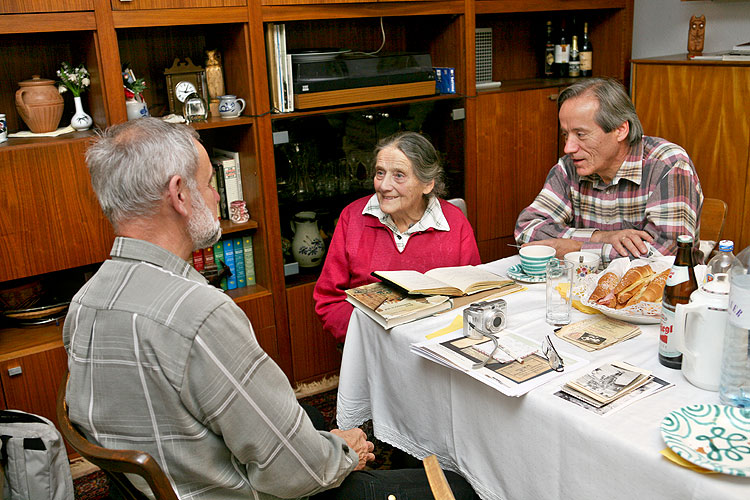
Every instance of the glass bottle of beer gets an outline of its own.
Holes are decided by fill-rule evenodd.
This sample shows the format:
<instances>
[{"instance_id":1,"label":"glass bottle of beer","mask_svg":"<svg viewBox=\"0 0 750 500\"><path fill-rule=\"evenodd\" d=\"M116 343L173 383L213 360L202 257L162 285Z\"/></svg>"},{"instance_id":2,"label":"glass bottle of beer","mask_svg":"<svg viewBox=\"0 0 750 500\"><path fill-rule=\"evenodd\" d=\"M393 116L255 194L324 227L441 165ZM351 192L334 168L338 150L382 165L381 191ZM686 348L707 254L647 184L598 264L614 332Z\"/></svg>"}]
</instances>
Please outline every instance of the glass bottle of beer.
<instances>
[{"instance_id":1,"label":"glass bottle of beer","mask_svg":"<svg viewBox=\"0 0 750 500\"><path fill-rule=\"evenodd\" d=\"M584 29L583 36L579 50L580 68L580 72L581 76L586 77L592 76L593 49L588 34L588 23L584 23Z\"/></svg>"},{"instance_id":2,"label":"glass bottle of beer","mask_svg":"<svg viewBox=\"0 0 750 500\"><path fill-rule=\"evenodd\" d=\"M663 294L658 357L660 363L668 368L681 369L682 355L674 346L673 334L676 304L689 304L690 295L698 288L693 265L692 254L693 237L688 235L680 235L677 240L678 244L677 255L666 282Z\"/></svg>"}]
</instances>

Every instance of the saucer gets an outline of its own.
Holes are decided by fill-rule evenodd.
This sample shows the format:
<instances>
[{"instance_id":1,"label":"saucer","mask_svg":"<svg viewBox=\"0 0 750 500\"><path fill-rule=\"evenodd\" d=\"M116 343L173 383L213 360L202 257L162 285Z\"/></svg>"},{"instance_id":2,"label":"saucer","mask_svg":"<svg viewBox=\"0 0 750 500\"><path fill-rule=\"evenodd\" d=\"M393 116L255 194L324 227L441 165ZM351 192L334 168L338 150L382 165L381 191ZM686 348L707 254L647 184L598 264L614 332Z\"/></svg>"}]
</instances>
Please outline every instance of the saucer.
<instances>
[{"instance_id":1,"label":"saucer","mask_svg":"<svg viewBox=\"0 0 750 500\"><path fill-rule=\"evenodd\" d=\"M515 265L510 267L507 271L508 277L516 281L528 283L542 283L546 282L546 275L537 276L533 276L525 274L520 264Z\"/></svg>"}]
</instances>

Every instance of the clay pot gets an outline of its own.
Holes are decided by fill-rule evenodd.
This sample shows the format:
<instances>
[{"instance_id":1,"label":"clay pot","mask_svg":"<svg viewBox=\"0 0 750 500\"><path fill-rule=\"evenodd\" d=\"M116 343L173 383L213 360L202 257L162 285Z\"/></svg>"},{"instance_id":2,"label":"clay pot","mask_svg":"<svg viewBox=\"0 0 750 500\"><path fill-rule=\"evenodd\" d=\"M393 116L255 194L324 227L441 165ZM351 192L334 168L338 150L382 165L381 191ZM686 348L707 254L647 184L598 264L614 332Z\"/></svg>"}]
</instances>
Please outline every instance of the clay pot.
<instances>
[{"instance_id":1,"label":"clay pot","mask_svg":"<svg viewBox=\"0 0 750 500\"><path fill-rule=\"evenodd\" d=\"M64 101L53 81L48 79L44 79L37 75L33 75L32 79L19 82L20 89L16 93L16 107L20 116L32 132L37 133L51 132L57 129L63 113Z\"/></svg>"}]
</instances>

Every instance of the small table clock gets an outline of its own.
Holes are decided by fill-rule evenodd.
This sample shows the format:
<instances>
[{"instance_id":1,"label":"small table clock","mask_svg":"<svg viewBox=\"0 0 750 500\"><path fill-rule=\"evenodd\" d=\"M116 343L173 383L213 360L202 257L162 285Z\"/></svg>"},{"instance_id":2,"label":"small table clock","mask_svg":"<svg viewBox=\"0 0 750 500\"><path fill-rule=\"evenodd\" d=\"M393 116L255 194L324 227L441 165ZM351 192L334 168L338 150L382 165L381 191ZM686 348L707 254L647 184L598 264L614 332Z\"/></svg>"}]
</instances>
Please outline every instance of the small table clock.
<instances>
[{"instance_id":1,"label":"small table clock","mask_svg":"<svg viewBox=\"0 0 750 500\"><path fill-rule=\"evenodd\" d=\"M184 103L191 94L196 93L206 102L208 101L205 71L202 67L193 64L190 58L185 58L185 62L181 61L180 58L176 58L170 68L164 70L168 95L168 101L170 113L181 114Z\"/></svg>"}]
</instances>

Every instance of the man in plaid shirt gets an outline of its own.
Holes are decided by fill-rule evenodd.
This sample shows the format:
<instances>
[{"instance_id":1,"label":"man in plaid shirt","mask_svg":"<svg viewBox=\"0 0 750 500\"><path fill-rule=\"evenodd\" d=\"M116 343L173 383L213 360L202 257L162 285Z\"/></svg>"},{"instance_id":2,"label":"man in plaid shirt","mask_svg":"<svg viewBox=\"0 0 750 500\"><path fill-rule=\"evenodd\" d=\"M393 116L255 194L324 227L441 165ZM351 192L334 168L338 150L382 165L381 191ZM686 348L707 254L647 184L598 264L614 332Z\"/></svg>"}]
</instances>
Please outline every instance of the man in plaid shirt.
<instances>
[{"instance_id":1,"label":"man in plaid shirt","mask_svg":"<svg viewBox=\"0 0 750 500\"><path fill-rule=\"evenodd\" d=\"M583 250L600 254L604 263L620 256L636 257L648 253L647 243L664 255L675 255L677 235L688 234L697 240L703 195L694 166L684 149L661 138L643 136L643 131L634 107L623 86L614 79L585 79L565 89L558 98L560 124L565 142L564 155L551 170L541 191L532 204L521 212L516 224L515 239L520 244L541 244L553 246L559 258L569 252Z\"/></svg>"}]
</instances>

